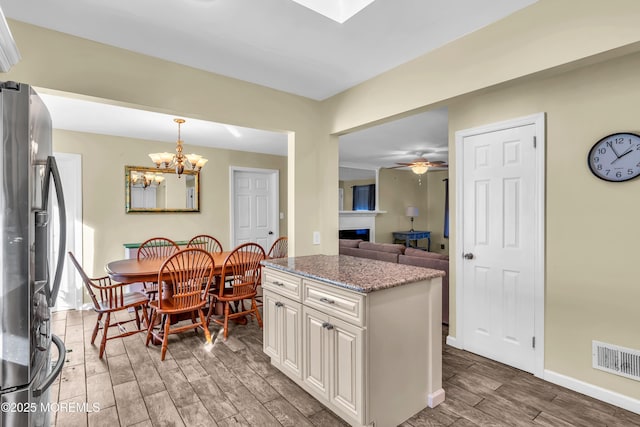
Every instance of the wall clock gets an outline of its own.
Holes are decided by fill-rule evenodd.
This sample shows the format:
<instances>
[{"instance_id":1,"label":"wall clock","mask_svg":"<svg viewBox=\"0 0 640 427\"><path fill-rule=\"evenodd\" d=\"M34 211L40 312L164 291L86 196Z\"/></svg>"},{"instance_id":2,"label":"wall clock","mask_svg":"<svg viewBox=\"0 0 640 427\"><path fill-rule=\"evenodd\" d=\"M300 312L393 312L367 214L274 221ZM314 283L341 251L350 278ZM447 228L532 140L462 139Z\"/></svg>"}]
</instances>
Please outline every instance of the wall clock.
<instances>
[{"instance_id":1,"label":"wall clock","mask_svg":"<svg viewBox=\"0 0 640 427\"><path fill-rule=\"evenodd\" d=\"M603 138L594 144L589 153L588 158L588 164L591 171L594 175L601 179L612 182L620 182L629 180L635 178L640 175L640 136L633 133L614 133Z\"/></svg>"}]
</instances>

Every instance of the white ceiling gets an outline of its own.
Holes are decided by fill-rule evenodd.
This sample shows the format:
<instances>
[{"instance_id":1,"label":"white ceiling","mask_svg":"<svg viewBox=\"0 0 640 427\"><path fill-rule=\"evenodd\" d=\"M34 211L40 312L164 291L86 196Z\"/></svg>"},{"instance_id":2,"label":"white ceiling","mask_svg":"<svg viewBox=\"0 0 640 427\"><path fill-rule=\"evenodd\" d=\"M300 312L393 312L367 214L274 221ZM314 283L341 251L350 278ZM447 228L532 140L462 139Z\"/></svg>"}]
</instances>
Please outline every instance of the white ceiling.
<instances>
[{"instance_id":1,"label":"white ceiling","mask_svg":"<svg viewBox=\"0 0 640 427\"><path fill-rule=\"evenodd\" d=\"M424 113L418 114L346 135L340 137L340 164L345 166L374 168L395 166L395 162L409 162L423 155L431 161L448 161L448 113L446 107Z\"/></svg>"},{"instance_id":2,"label":"white ceiling","mask_svg":"<svg viewBox=\"0 0 640 427\"><path fill-rule=\"evenodd\" d=\"M0 0L0 5L7 18L25 22L284 91L319 100L329 97L491 23L535 2L531 0L376 0L341 25L290 0ZM343 139L349 143L344 154L350 163L354 154L367 152L367 158L358 162L380 166L381 158L407 161L415 157L409 152L446 149L446 119L442 129L425 128L425 122L441 125L446 111L376 127L380 135L364 131L341 138L341 163ZM177 133L171 118L163 117L166 127L131 113L115 112L114 120L108 122L105 113L97 113L103 120L88 128L87 120L74 120L81 115L72 102L46 100L52 115L55 127L165 141L174 141ZM188 134L189 117L183 132L185 143L216 146L218 140L242 150L239 139L209 128L202 138ZM244 130L247 142L252 135L261 140L247 143L257 151L270 141L277 145L287 140L285 135ZM430 160L439 160L436 155L427 153ZM374 151L382 156L375 160ZM160 135L162 127L168 133Z\"/></svg>"},{"instance_id":3,"label":"white ceiling","mask_svg":"<svg viewBox=\"0 0 640 427\"><path fill-rule=\"evenodd\" d=\"M128 108L90 101L48 94L40 91L40 96L51 113L53 128L68 130L133 138L155 141L162 141L176 144L178 128L174 120L175 116L159 113ZM287 155L287 138L286 134L205 121L182 116L186 121L181 127L181 138L186 145L194 145L285 156ZM165 151L173 151L172 147L167 147Z\"/></svg>"}]
</instances>

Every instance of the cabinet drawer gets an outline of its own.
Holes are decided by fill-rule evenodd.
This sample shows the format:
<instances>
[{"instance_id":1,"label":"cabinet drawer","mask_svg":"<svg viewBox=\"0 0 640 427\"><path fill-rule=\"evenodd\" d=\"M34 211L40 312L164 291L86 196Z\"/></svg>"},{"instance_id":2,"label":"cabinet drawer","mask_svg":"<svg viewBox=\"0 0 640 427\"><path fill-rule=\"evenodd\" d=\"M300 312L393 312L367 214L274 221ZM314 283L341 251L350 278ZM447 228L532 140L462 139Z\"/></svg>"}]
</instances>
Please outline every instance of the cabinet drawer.
<instances>
[{"instance_id":1,"label":"cabinet drawer","mask_svg":"<svg viewBox=\"0 0 640 427\"><path fill-rule=\"evenodd\" d=\"M364 295L340 289L314 281L304 280L303 285L303 304L319 309L323 312L356 325L363 326L365 321L364 316Z\"/></svg>"},{"instance_id":2,"label":"cabinet drawer","mask_svg":"<svg viewBox=\"0 0 640 427\"><path fill-rule=\"evenodd\" d=\"M283 273L266 268L263 271L262 285L264 289L268 289L281 295L286 296L298 302L301 300L301 294L302 282L300 277Z\"/></svg>"}]
</instances>

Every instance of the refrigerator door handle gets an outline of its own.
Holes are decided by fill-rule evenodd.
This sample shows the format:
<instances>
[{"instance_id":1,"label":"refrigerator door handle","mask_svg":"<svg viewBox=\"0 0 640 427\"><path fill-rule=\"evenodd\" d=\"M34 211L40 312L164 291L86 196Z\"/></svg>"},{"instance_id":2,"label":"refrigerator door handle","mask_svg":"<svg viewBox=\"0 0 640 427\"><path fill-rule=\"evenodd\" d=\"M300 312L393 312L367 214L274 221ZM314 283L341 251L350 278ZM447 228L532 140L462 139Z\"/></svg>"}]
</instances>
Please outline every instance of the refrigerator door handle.
<instances>
[{"instance_id":1,"label":"refrigerator door handle","mask_svg":"<svg viewBox=\"0 0 640 427\"><path fill-rule=\"evenodd\" d=\"M57 198L59 215L60 229L60 237L57 262L53 285L47 289L49 302L48 303L50 307L54 306L56 301L61 282L64 263L64 257L66 246L66 212L61 180L56 161L54 156L48 156L44 183L43 205L45 209L48 205L49 188L50 184L50 178L53 177L54 184Z\"/></svg>"},{"instance_id":2,"label":"refrigerator door handle","mask_svg":"<svg viewBox=\"0 0 640 427\"><path fill-rule=\"evenodd\" d=\"M60 338L53 334L51 336L53 343L57 346L58 350L58 359L55 366L40 386L34 389L32 393L35 398L43 394L55 380L60 373L64 364L65 359L66 355L66 349L64 344Z\"/></svg>"}]
</instances>

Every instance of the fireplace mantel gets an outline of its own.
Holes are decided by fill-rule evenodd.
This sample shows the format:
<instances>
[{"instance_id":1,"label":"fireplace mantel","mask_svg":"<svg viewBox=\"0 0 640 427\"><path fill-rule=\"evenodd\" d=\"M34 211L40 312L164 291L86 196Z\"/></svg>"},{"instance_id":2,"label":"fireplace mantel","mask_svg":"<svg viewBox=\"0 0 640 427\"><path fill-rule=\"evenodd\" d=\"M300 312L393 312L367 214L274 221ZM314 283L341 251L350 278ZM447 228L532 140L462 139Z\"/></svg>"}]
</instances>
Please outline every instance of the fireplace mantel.
<instances>
[{"instance_id":1,"label":"fireplace mantel","mask_svg":"<svg viewBox=\"0 0 640 427\"><path fill-rule=\"evenodd\" d=\"M339 211L339 215L341 216L345 215L346 216L371 216L375 217L378 214L386 213L386 211L378 211L376 210L372 211L366 210L356 211L350 210L346 211L342 210L344 211Z\"/></svg>"},{"instance_id":2,"label":"fireplace mantel","mask_svg":"<svg viewBox=\"0 0 640 427\"><path fill-rule=\"evenodd\" d=\"M370 230L370 240L375 243L375 217L379 214L386 213L386 211L339 211L339 230L345 230L368 229Z\"/></svg>"}]
</instances>

